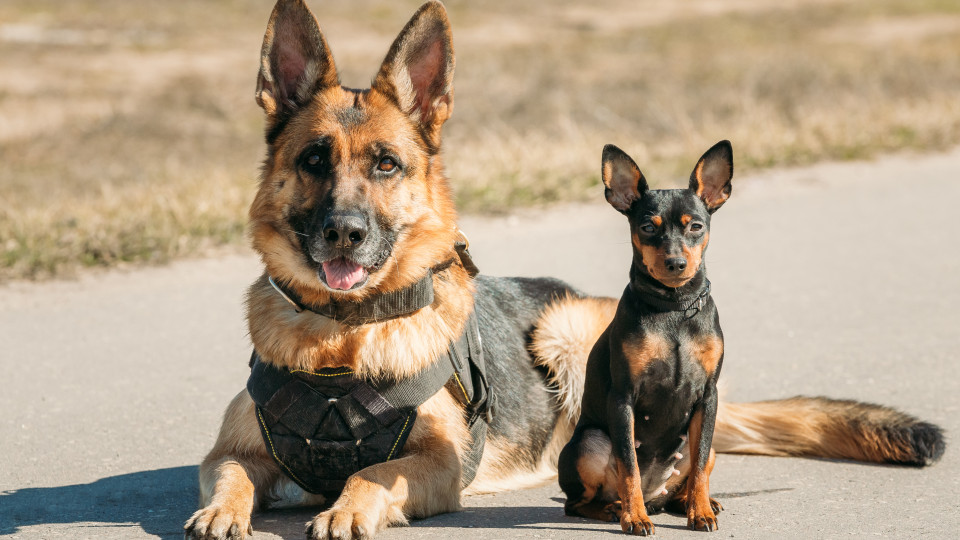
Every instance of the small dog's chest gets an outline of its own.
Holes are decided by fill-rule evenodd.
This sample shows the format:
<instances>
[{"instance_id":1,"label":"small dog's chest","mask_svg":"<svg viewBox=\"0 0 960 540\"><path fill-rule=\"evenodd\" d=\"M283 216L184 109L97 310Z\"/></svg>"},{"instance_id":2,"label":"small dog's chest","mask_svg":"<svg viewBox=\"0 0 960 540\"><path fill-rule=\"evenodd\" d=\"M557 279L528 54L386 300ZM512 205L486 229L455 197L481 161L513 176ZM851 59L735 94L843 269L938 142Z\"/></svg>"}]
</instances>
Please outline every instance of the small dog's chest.
<instances>
[{"instance_id":1,"label":"small dog's chest","mask_svg":"<svg viewBox=\"0 0 960 540\"><path fill-rule=\"evenodd\" d=\"M635 432L637 440L648 443L648 448L660 448L664 454L670 454L671 441L679 441L679 436L687 432L691 411L703 396L707 380L706 374L699 365L688 361L677 362L675 358L654 361L650 363L644 377L637 382L636 400L634 406ZM664 441L665 446L654 441Z\"/></svg>"},{"instance_id":2,"label":"small dog's chest","mask_svg":"<svg viewBox=\"0 0 960 540\"><path fill-rule=\"evenodd\" d=\"M723 350L722 338L712 333L698 338L670 339L656 335L649 335L628 347L624 351L644 352L651 356L644 358L627 358L632 367L642 363L643 368L636 378L634 413L635 439L641 443L637 451L639 461L667 461L682 443L681 435L686 434L693 410L702 398L709 380L713 375Z\"/></svg>"}]
</instances>

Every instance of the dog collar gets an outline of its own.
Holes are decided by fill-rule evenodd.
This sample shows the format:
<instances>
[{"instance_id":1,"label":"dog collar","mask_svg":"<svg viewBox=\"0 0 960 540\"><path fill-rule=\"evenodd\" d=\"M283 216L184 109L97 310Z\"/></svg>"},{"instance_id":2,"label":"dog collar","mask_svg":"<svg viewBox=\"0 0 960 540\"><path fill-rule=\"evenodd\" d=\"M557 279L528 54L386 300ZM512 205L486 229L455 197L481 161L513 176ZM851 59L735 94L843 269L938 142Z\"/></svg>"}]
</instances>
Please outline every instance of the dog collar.
<instances>
[{"instance_id":1,"label":"dog collar","mask_svg":"<svg viewBox=\"0 0 960 540\"><path fill-rule=\"evenodd\" d=\"M658 311L665 312L680 311L684 313L685 318L691 318L701 311L709 296L711 291L711 285L710 281L705 279L705 285L697 292L691 293L676 300L668 300L660 296L628 286L635 294L640 302L654 308Z\"/></svg>"},{"instance_id":2,"label":"dog collar","mask_svg":"<svg viewBox=\"0 0 960 540\"><path fill-rule=\"evenodd\" d=\"M381 294L359 302L344 302L333 300L321 305L307 304L292 290L268 276L268 282L294 309L297 313L308 311L350 325L360 325L397 318L411 314L434 303L433 275L447 268L457 262L467 271L471 278L477 276L478 270L469 253L469 242L463 232L459 231L454 246L458 257L446 261L428 270L425 276L410 286L400 290Z\"/></svg>"}]
</instances>

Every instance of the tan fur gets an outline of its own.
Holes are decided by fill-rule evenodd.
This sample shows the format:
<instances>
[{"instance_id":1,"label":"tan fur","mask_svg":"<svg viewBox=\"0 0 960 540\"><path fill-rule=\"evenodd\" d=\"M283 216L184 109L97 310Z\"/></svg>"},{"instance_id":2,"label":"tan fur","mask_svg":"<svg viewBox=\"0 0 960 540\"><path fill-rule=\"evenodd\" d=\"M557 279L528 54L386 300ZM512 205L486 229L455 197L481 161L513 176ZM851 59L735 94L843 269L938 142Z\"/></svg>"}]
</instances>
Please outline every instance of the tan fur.
<instances>
[{"instance_id":1,"label":"tan fur","mask_svg":"<svg viewBox=\"0 0 960 540\"><path fill-rule=\"evenodd\" d=\"M473 309L472 286L463 268L453 267L434 277L435 299L433 304L410 316L361 326L350 326L306 312L298 313L262 277L248 291L248 314L250 337L260 354L275 364L294 369L315 370L326 367L351 367L358 375L375 378L388 374L403 377L415 374L436 360L463 331L464 319Z\"/></svg>"},{"instance_id":2,"label":"tan fur","mask_svg":"<svg viewBox=\"0 0 960 540\"><path fill-rule=\"evenodd\" d=\"M702 242L690 248L684 244L682 246L682 253L687 262L686 270L680 276L684 283L694 276L700 268L703 258L703 254L709 242L710 233L705 231Z\"/></svg>"},{"instance_id":3,"label":"tan fur","mask_svg":"<svg viewBox=\"0 0 960 540\"><path fill-rule=\"evenodd\" d=\"M410 121L375 87L356 103L378 121L346 126L340 122L340 111L354 105L356 95L340 87L324 89L304 110L292 120L274 144L275 151L265 162L262 182L250 210L250 233L254 249L260 253L267 273L281 280L297 292L305 302L320 305L336 298L358 301L377 293L397 290L420 278L423 270L454 257L452 247L457 234L455 209L439 156L427 159L416 143L418 135ZM299 239L286 220L300 208L309 207L322 198L331 187L301 178L290 166L300 149L321 136L333 137L341 151L341 176L348 179L359 176L364 163L349 158L361 154L371 142L388 136L399 143L397 152L407 165L407 179L399 184L359 186L348 182L339 183L334 189L372 201L379 214L393 216L396 224L403 227L394 252L381 269L370 276L367 286L359 290L341 293L322 289L316 282L315 270L304 264ZM408 181L412 175L421 181Z\"/></svg>"},{"instance_id":4,"label":"tan fur","mask_svg":"<svg viewBox=\"0 0 960 540\"><path fill-rule=\"evenodd\" d=\"M697 184L696 194L703 200L709 209L715 209L722 205L730 196L729 184L716 182L716 178L730 178L732 171L729 164L719 160L702 160L695 166L693 174Z\"/></svg>"},{"instance_id":5,"label":"tan fur","mask_svg":"<svg viewBox=\"0 0 960 540\"><path fill-rule=\"evenodd\" d=\"M688 344L684 344L689 348L687 352L691 358L700 363L708 375L712 375L715 371L723 354L724 348L723 340L713 334L709 336L702 336L693 340Z\"/></svg>"},{"instance_id":6,"label":"tan fur","mask_svg":"<svg viewBox=\"0 0 960 540\"><path fill-rule=\"evenodd\" d=\"M712 471L713 462L709 459L713 454L712 448L708 457L706 466L701 469L698 465L700 458L699 446L701 441L704 418L704 413L702 409L697 409L691 418L688 430L688 445L691 466L687 478L685 493L688 521L688 527L697 530L717 530L717 519L710 502L709 485L709 476Z\"/></svg>"},{"instance_id":7,"label":"tan fur","mask_svg":"<svg viewBox=\"0 0 960 540\"><path fill-rule=\"evenodd\" d=\"M539 466L530 469L518 468L518 463L530 461L528 450L504 438L488 437L482 459L474 480L464 491L464 495L486 494L540 486L553 480L556 475L555 468Z\"/></svg>"},{"instance_id":8,"label":"tan fur","mask_svg":"<svg viewBox=\"0 0 960 540\"><path fill-rule=\"evenodd\" d=\"M682 452L684 457L674 465L680 474L672 476L667 481L665 485L668 494L654 499L651 503L657 506L668 506L677 511L687 512L688 492L686 488L689 481L691 463L688 446L684 446ZM707 463L704 471L708 481L715 465L716 455L715 449L711 448ZM716 514L723 510L723 506L714 498L708 497L710 509Z\"/></svg>"},{"instance_id":9,"label":"tan fur","mask_svg":"<svg viewBox=\"0 0 960 540\"><path fill-rule=\"evenodd\" d=\"M460 457L465 451L470 439L469 433L461 416L449 414L460 408L447 391L443 390L418 408L418 416L400 458L368 467L349 478L342 494L330 509L319 514L311 523L315 536L324 537L349 538L352 531L361 526L370 535L388 526L406 523L406 517L424 517L459 509L459 481Z\"/></svg>"},{"instance_id":10,"label":"tan fur","mask_svg":"<svg viewBox=\"0 0 960 540\"><path fill-rule=\"evenodd\" d=\"M280 472L270 457L258 427L253 403L245 389L235 397L227 408L222 427L214 447L200 465L200 508L187 522L187 527L196 527L198 531L208 531L212 537L224 536L234 523L242 533L250 530L250 515L253 509L260 504L262 496L279 477Z\"/></svg>"},{"instance_id":11,"label":"tan fur","mask_svg":"<svg viewBox=\"0 0 960 540\"><path fill-rule=\"evenodd\" d=\"M709 233L705 233L702 242L693 247L682 245L682 253L687 262L686 268L680 275L672 275L666 272L665 260L669 255L661 249L642 243L637 234L631 234L632 242L635 248L640 251L643 263L650 275L668 287L679 287L688 282L698 271L702 262L703 253L709 242Z\"/></svg>"},{"instance_id":12,"label":"tan fur","mask_svg":"<svg viewBox=\"0 0 960 540\"><path fill-rule=\"evenodd\" d=\"M537 464L531 468L517 464L530 462L516 445L501 438L489 438L475 479L463 492L464 495L488 494L520 489L539 487L555 480L557 475L556 465L560 452L573 433L575 421L562 414L558 419L550 439L543 451Z\"/></svg>"},{"instance_id":13,"label":"tan fur","mask_svg":"<svg viewBox=\"0 0 960 540\"><path fill-rule=\"evenodd\" d=\"M640 197L637 187L640 173L632 163L625 163L616 164L612 162L605 162L602 167L602 177L605 185L608 189L608 201L616 208L622 211L627 210L635 200Z\"/></svg>"},{"instance_id":14,"label":"tan fur","mask_svg":"<svg viewBox=\"0 0 960 540\"><path fill-rule=\"evenodd\" d=\"M671 353L671 345L665 337L661 335L650 334L643 337L640 342L634 341L624 341L622 344L624 357L627 361L632 380L638 380L649 364L655 360L669 357Z\"/></svg>"},{"instance_id":15,"label":"tan fur","mask_svg":"<svg viewBox=\"0 0 960 540\"><path fill-rule=\"evenodd\" d=\"M628 464L616 459L617 479L617 491L620 496L622 512L620 516L621 528L626 532L630 532L639 528L648 530L653 533L654 527L646 511L642 488L641 478L639 474L629 474L630 470L637 471L636 454L631 453L629 458L633 464Z\"/></svg>"},{"instance_id":16,"label":"tan fur","mask_svg":"<svg viewBox=\"0 0 960 540\"><path fill-rule=\"evenodd\" d=\"M791 399L749 403L720 403L713 443L718 452L780 456L814 456L874 462L913 462L918 458L908 439L893 436L896 430L916 423L916 419L890 408L856 402L818 398L795 397Z\"/></svg>"},{"instance_id":17,"label":"tan fur","mask_svg":"<svg viewBox=\"0 0 960 540\"><path fill-rule=\"evenodd\" d=\"M557 388L562 409L573 423L579 418L586 362L593 345L612 320L617 308L617 300L610 298L584 298L566 297L555 302L544 310L532 335L531 350L537 364L548 369L550 386Z\"/></svg>"},{"instance_id":18,"label":"tan fur","mask_svg":"<svg viewBox=\"0 0 960 540\"><path fill-rule=\"evenodd\" d=\"M617 500L617 490L616 462L613 457L611 440L600 430L585 430L581 444L582 457L576 462L576 467L584 486L585 490L580 503L586 503L593 500L600 491L600 499L604 501Z\"/></svg>"}]
</instances>

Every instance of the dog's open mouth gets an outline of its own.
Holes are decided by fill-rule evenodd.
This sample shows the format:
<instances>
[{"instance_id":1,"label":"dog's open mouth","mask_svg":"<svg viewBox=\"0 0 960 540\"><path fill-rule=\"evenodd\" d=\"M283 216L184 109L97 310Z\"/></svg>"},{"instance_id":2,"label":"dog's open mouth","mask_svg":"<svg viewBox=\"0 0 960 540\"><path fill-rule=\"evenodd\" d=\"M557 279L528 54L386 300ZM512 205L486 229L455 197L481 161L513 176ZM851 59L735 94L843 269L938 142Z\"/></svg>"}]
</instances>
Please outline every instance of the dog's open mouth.
<instances>
[{"instance_id":1,"label":"dog's open mouth","mask_svg":"<svg viewBox=\"0 0 960 540\"><path fill-rule=\"evenodd\" d=\"M366 269L359 264L345 257L339 257L322 263L321 267L322 271L320 277L330 289L343 290L350 290L365 283L369 275Z\"/></svg>"}]
</instances>

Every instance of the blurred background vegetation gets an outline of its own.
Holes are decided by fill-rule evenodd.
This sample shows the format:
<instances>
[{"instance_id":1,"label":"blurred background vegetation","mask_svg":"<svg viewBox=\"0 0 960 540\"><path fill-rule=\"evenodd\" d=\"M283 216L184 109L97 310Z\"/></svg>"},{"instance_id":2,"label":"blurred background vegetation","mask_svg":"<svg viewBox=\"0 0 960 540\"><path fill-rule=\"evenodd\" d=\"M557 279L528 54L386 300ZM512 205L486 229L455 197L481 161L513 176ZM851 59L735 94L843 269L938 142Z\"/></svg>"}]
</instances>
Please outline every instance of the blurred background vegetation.
<instances>
[{"instance_id":1,"label":"blurred background vegetation","mask_svg":"<svg viewBox=\"0 0 960 540\"><path fill-rule=\"evenodd\" d=\"M455 112L444 133L447 169L464 212L499 212L515 207L574 200L599 200L599 148L612 141L633 155L653 183L675 181L705 148L723 137L733 140L739 175L760 168L835 159L861 159L893 151L942 149L960 143L960 3L955 0L618 0L519 2L515 0L448 0L457 56ZM0 7L0 280L56 276L82 267L158 261L243 243L246 208L252 198L263 153L263 119L253 97L262 34L273 4L270 0L171 0L146 2L121 0L3 0ZM333 50L345 86L367 87L391 41L421 1L308 0Z\"/></svg>"}]
</instances>

